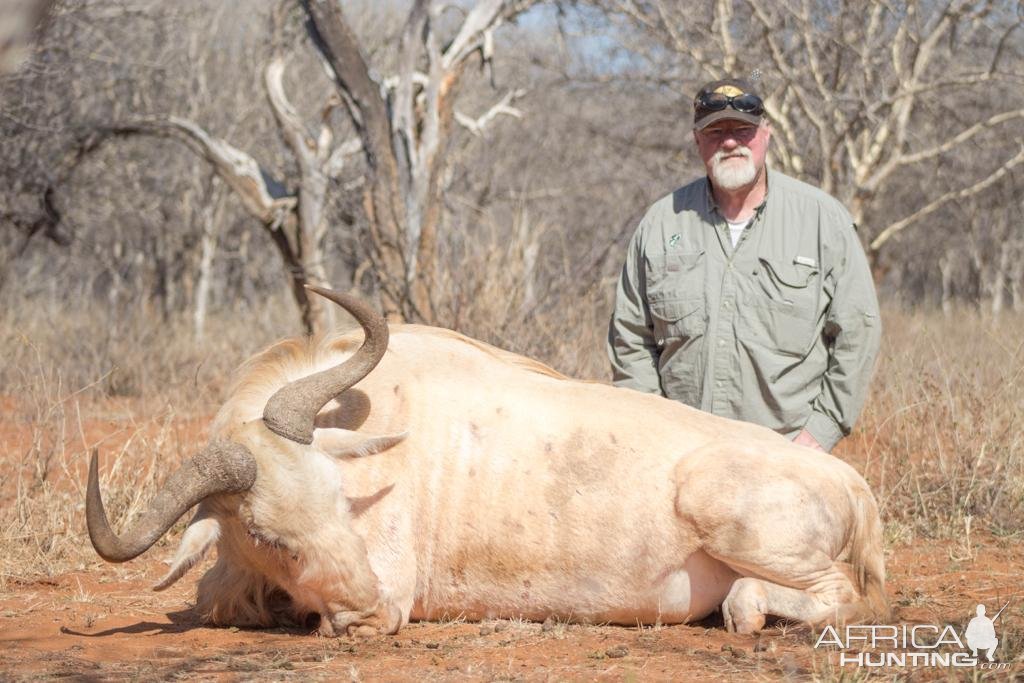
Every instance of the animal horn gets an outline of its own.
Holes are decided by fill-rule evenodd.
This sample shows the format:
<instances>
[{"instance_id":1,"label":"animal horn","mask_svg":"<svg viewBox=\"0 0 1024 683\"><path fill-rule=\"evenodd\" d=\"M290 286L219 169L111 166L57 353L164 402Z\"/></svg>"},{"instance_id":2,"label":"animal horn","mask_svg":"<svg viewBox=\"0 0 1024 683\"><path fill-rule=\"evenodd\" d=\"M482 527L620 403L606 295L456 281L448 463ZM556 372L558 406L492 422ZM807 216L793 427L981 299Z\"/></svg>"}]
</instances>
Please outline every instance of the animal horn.
<instances>
[{"instance_id":1,"label":"animal horn","mask_svg":"<svg viewBox=\"0 0 1024 683\"><path fill-rule=\"evenodd\" d=\"M190 508L209 496L220 493L240 493L251 488L256 478L256 461L246 447L230 441L215 441L186 462L168 478L136 526L120 538L111 528L105 512L99 488L98 451L93 450L90 462L86 504L87 525L93 547L103 559L113 562L123 562L133 559L148 549Z\"/></svg>"},{"instance_id":2,"label":"animal horn","mask_svg":"<svg viewBox=\"0 0 1024 683\"><path fill-rule=\"evenodd\" d=\"M334 291L307 285L308 289L334 302L346 310L357 320L364 330L364 342L356 352L342 364L292 382L284 386L271 396L264 409L263 420L269 429L280 436L301 444L312 444L315 416L327 402L341 394L366 376L377 364L386 350L389 336L386 322L380 314L354 297Z\"/></svg>"}]
</instances>

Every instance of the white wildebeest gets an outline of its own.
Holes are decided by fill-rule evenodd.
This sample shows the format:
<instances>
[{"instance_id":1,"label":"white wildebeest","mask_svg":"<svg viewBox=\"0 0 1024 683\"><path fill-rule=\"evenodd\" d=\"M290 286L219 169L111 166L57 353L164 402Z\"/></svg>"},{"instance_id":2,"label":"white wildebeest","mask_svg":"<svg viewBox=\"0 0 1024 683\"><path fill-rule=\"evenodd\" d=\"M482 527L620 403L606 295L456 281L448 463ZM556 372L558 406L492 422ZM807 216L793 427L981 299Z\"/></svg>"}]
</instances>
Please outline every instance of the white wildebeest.
<instances>
[{"instance_id":1,"label":"white wildebeest","mask_svg":"<svg viewBox=\"0 0 1024 683\"><path fill-rule=\"evenodd\" d=\"M882 542L877 507L868 486L855 470L832 456L794 445L767 429L713 416L660 397L566 378L539 363L441 329L406 324L389 329L381 317L356 299L324 290L315 290L349 310L365 329L361 347L358 332L328 341L288 339L246 361L212 427L211 443L171 476L145 514L122 538L112 532L101 504L95 453L90 466L87 508L90 535L97 552L109 561L126 561L147 550L191 505L200 504L160 589L176 581L216 542L218 561L200 582L197 609L209 623L256 626L319 614L321 634L394 632L411 619L515 617L621 623L675 623L701 619L721 605L729 629L754 632L770 614L814 623L886 615Z\"/></svg>"}]
</instances>

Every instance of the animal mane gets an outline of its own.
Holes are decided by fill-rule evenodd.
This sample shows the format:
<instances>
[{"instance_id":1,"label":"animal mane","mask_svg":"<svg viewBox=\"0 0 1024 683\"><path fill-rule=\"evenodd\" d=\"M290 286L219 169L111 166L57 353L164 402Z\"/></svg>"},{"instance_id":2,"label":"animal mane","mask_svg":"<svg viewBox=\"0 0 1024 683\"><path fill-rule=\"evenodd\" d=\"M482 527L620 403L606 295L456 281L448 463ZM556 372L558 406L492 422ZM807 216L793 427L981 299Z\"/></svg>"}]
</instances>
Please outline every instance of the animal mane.
<instances>
[{"instance_id":1,"label":"animal mane","mask_svg":"<svg viewBox=\"0 0 1024 683\"><path fill-rule=\"evenodd\" d=\"M328 367L325 362L330 352L354 351L362 341L361 337L341 336L287 338L276 342L248 359L233 373L227 394L230 398L222 407L214 420L211 432L216 434L229 425L242 423L261 417L265 406L271 395L285 384Z\"/></svg>"},{"instance_id":2,"label":"animal mane","mask_svg":"<svg viewBox=\"0 0 1024 683\"><path fill-rule=\"evenodd\" d=\"M419 333L426 333L431 335L455 340L467 344L492 356L508 364L533 372L557 379L566 380L570 378L541 362L469 337L461 333L446 328L432 327L417 325L403 325L402 327L408 329L414 329Z\"/></svg>"}]
</instances>

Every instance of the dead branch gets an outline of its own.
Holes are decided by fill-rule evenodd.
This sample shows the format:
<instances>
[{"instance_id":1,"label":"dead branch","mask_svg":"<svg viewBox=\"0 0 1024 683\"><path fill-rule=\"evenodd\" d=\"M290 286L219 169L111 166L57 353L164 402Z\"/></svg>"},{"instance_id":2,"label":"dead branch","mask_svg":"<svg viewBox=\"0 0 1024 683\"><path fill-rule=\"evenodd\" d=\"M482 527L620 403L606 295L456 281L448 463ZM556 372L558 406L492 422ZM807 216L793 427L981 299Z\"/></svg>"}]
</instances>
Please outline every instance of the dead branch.
<instances>
[{"instance_id":1,"label":"dead branch","mask_svg":"<svg viewBox=\"0 0 1024 683\"><path fill-rule=\"evenodd\" d=\"M1003 178L1014 168L1024 162L1024 145L1016 155L1008 160L997 169L986 177L967 187L947 192L937 198L928 204L902 219L886 227L870 244L870 251L877 253L887 241L910 225L933 213L950 202L966 199L977 195Z\"/></svg>"},{"instance_id":2,"label":"dead branch","mask_svg":"<svg viewBox=\"0 0 1024 683\"><path fill-rule=\"evenodd\" d=\"M523 111L510 106L512 102L524 95L525 91L520 89L508 93L485 113L475 119L459 111L454 112L455 120L461 125L466 128L475 136L481 136L485 128L500 115L505 115L520 119L523 119Z\"/></svg>"}]
</instances>

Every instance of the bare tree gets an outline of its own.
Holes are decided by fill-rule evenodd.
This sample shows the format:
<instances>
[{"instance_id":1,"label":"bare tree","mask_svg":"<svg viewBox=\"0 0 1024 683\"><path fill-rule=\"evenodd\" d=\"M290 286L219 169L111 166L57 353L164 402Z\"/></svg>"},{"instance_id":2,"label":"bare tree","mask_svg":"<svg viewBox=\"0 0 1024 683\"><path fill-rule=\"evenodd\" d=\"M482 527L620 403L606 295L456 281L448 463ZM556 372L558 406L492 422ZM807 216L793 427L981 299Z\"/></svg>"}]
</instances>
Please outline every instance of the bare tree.
<instances>
[{"instance_id":1,"label":"bare tree","mask_svg":"<svg viewBox=\"0 0 1024 683\"><path fill-rule=\"evenodd\" d=\"M301 116L287 93L285 75L295 47L283 36L292 2L283 2L273 14L270 57L263 70L263 87L281 139L290 153L295 171L280 175L250 153L200 124L193 97L186 115L130 116L97 126L79 144L75 164L79 164L100 147L99 139L157 135L182 142L211 168L270 235L283 260L306 332L315 333L333 328L333 309L307 294L305 284L329 285L323 249L328 228L327 208L333 183L356 156L365 161L368 171L363 182L370 261L387 312L403 319L436 320L431 294L437 247L437 231L443 211L441 195L446 172L453 122L478 135L499 115L520 116L512 104L523 92L512 88L482 114L473 116L454 110L467 66L477 54L486 67L493 53L493 31L534 3L489 1L468 9L443 49L441 33L447 32L447 15L462 10L429 2L414 3L397 49L398 74L376 80L338 3L308 4L304 7L315 44L339 90L321 94L317 118ZM200 206L201 228L198 297L206 296L217 241L211 212ZM335 113L343 105L357 134L349 139L336 132L344 129ZM195 304L197 335L201 329L205 304L198 298ZM200 93L208 89L200 77L190 89ZM189 42L192 59L198 61L194 34Z\"/></svg>"},{"instance_id":2,"label":"bare tree","mask_svg":"<svg viewBox=\"0 0 1024 683\"><path fill-rule=\"evenodd\" d=\"M13 227L16 237L0 244L0 289L7 281L9 261L24 254L34 236L41 234L60 246L67 246L72 238L62 224L60 212L54 201L54 191L50 188L42 193L37 206L35 202L30 202L30 206L22 210L12 209L0 212L0 221Z\"/></svg>"},{"instance_id":3,"label":"bare tree","mask_svg":"<svg viewBox=\"0 0 1024 683\"><path fill-rule=\"evenodd\" d=\"M0 38L0 74L12 72L17 69L26 58L36 37L45 27L46 18L54 0L0 0Z\"/></svg>"},{"instance_id":4,"label":"bare tree","mask_svg":"<svg viewBox=\"0 0 1024 683\"><path fill-rule=\"evenodd\" d=\"M0 198L1 255L8 258L1 259L3 275L32 272L32 260L41 258L75 281L64 284L86 294L102 294L119 303L122 292L141 305L155 297L164 314L185 303L193 289L189 262L199 255L193 229L200 210L192 199L202 196L211 176L201 162L160 143L105 145L106 134L89 134L95 122L124 121L129 113L159 111L184 103L190 114L197 113L198 102L224 101L237 91L249 97L243 80L227 73L239 56L237 20L227 22L233 45L210 54L197 54L194 46L218 31L220 11L208 12L199 0L177 3L169 7L144 1L128 3L55 2L48 28L28 62L14 74L0 77L0 132L5 141L0 168L6 190ZM249 124L245 102L227 102L224 118ZM198 87L207 75L217 79L213 88ZM62 250L30 237L45 235ZM29 280L22 284L29 292L40 289ZM225 88L219 72L234 80Z\"/></svg>"},{"instance_id":5,"label":"bare tree","mask_svg":"<svg viewBox=\"0 0 1024 683\"><path fill-rule=\"evenodd\" d=\"M333 309L307 294L306 284L329 286L323 253L329 182L343 170L346 158L359 148L357 140L335 145L330 113L337 104L337 96L327 96L316 133L311 135L289 99L284 84L287 56L279 36L283 17L277 12L272 18L274 53L262 71L265 94L282 139L292 154L298 170L296 183L277 176L250 154L209 132L194 120L202 114L197 103L208 99L210 90L204 69L196 68L190 76L189 89L193 95L184 101L189 118L173 115L128 117L120 121L91 127L79 141L71 166L61 173L61 182L100 148L104 139L144 135L167 137L184 143L232 190L246 211L264 227L281 255L305 331L312 334L333 329ZM202 332L220 221L219 210L210 203L219 203L217 191L203 192L197 209L201 222L199 277L194 309L195 330L198 337ZM190 63L201 65L210 46L200 40L200 33L193 31L188 36L187 50ZM208 18L210 35L217 33L216 24L225 23L223 7ZM161 286L165 292L174 286L174 279ZM159 253L152 256L160 264Z\"/></svg>"},{"instance_id":6,"label":"bare tree","mask_svg":"<svg viewBox=\"0 0 1024 683\"><path fill-rule=\"evenodd\" d=\"M768 92L767 109L775 128L774 164L799 177L809 177L846 203L858 224L869 223L869 254L876 263L895 237L956 202L985 194L1024 162L1024 147L1005 141L1018 138L1024 116L1024 99L1018 95L1024 74L1021 46L1022 16L1020 4L997 2L887 0L829 3L812 0L786 0L780 2L716 0L702 7L660 1L606 0L600 4L624 29L627 45L646 60L643 76L658 84L692 84L729 75L759 73ZM983 156L918 192L915 201L894 206L886 197L893 185L932 176L930 169L977 151L978 144L989 148Z\"/></svg>"},{"instance_id":7,"label":"bare tree","mask_svg":"<svg viewBox=\"0 0 1024 683\"><path fill-rule=\"evenodd\" d=\"M534 4L537 0L481 0L467 10L448 40L442 39L441 30L446 13L462 12L458 6L433 0L415 0L406 20L398 45L397 74L388 78L375 78L362 49L338 2L327 0L303 0L302 4L311 21L311 32L316 46L325 59L360 139L367 170L363 204L368 218L373 265L379 279L383 307L390 316L431 321L436 318L431 293L435 275L438 230L443 208L441 195L446 172L453 122L461 121L478 130L497 114L515 112L509 107L515 94L502 97L489 111L478 117L457 116L455 106L468 64L476 57L486 67L492 58L495 30Z\"/></svg>"},{"instance_id":8,"label":"bare tree","mask_svg":"<svg viewBox=\"0 0 1024 683\"><path fill-rule=\"evenodd\" d=\"M302 155L297 157L300 170L300 192L291 191L251 155L212 135L192 121L175 116L136 119L132 121L101 127L100 133L109 136L153 135L170 137L182 142L208 162L217 174L235 193L247 211L269 232L285 263L294 298L299 308L304 328L309 334L330 330L333 325L327 309L307 294L305 284L329 286L325 272L322 245L326 228L324 212L327 184L332 169L341 170L347 147L332 148L330 133L322 133L310 147L308 138L297 136L295 126L301 125L284 93L280 80L284 62L275 58L266 69L268 95L292 149L301 149Z\"/></svg>"}]
</instances>

